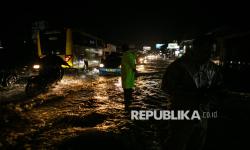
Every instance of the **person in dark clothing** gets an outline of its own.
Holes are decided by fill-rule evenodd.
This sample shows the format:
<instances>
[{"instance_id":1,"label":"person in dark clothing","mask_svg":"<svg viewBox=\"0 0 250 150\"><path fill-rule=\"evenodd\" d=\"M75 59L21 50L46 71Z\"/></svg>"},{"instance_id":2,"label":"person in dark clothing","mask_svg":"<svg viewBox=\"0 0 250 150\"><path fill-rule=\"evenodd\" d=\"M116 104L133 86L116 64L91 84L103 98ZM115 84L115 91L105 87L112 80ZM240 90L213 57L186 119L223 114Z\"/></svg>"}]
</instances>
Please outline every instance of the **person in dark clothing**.
<instances>
[{"instance_id":1,"label":"person in dark clothing","mask_svg":"<svg viewBox=\"0 0 250 150\"><path fill-rule=\"evenodd\" d=\"M50 54L48 55L47 55L41 59L41 63L44 65L51 67L52 66L57 66L55 67L63 65L68 66L69 66L68 63L63 60L60 56L54 54Z\"/></svg>"},{"instance_id":2,"label":"person in dark clothing","mask_svg":"<svg viewBox=\"0 0 250 150\"><path fill-rule=\"evenodd\" d=\"M88 60L84 59L85 69L88 70L89 69L88 64Z\"/></svg>"},{"instance_id":3,"label":"person in dark clothing","mask_svg":"<svg viewBox=\"0 0 250 150\"><path fill-rule=\"evenodd\" d=\"M217 65L210 61L210 57L213 43L214 43L212 39L208 36L204 36L196 39L193 42L193 47L187 51L185 55L175 61L167 68L163 78L161 88L170 95L171 100L171 104L170 108L175 111L178 110L198 110L202 115L202 112L209 111L211 105L222 88L222 76L219 69ZM170 120L168 126L168 136L166 140L163 145L164 149L173 150L198 150L202 149L205 143L207 127L207 121L205 118L201 118L201 120L177 120L179 121Z\"/></svg>"},{"instance_id":4,"label":"person in dark clothing","mask_svg":"<svg viewBox=\"0 0 250 150\"><path fill-rule=\"evenodd\" d=\"M46 77L46 78L50 77L53 80L57 78L58 78L58 73L62 72L61 65L64 65L70 67L70 65L66 62L59 56L54 54L49 54L47 55L40 60L40 63L42 67L41 68L39 71L39 74Z\"/></svg>"}]
</instances>

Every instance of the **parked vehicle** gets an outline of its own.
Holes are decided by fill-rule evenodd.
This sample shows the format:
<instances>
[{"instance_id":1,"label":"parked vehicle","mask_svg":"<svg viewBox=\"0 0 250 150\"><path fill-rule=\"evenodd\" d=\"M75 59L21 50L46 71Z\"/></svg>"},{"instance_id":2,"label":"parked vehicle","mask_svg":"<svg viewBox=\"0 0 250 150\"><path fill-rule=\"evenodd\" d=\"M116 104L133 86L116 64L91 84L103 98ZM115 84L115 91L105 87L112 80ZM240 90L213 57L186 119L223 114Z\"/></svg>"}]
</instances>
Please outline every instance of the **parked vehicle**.
<instances>
[{"instance_id":1,"label":"parked vehicle","mask_svg":"<svg viewBox=\"0 0 250 150\"><path fill-rule=\"evenodd\" d=\"M99 74L102 75L120 75L121 73L121 54L116 52L112 52L111 54L107 56L105 60L103 60L99 67Z\"/></svg>"}]
</instances>

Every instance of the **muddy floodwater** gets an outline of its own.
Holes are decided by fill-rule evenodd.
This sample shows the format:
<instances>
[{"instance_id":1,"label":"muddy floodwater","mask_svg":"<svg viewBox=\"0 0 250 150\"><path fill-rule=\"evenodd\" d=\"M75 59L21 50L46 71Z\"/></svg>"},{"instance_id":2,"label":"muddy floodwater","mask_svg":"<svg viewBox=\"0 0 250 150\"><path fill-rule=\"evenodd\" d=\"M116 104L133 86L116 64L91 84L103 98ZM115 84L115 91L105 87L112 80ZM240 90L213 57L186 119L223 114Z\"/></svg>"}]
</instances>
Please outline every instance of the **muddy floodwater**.
<instances>
[{"instance_id":1,"label":"muddy floodwater","mask_svg":"<svg viewBox=\"0 0 250 150\"><path fill-rule=\"evenodd\" d=\"M53 86L46 92L32 98L27 98L24 92L26 81L21 81L9 89L0 88L0 149L145 149L160 150L162 143L167 137L167 121L145 120L131 120L129 111L125 111L123 96L123 91L121 85L121 78L118 76L99 76L97 71L95 70L82 74L66 74L62 80L57 84ZM161 79L166 68L172 61L168 60L159 59L149 61L145 64L137 65L138 75L136 81L136 86L134 92L134 100L129 108L133 110L142 110L167 109L170 103L169 96L160 90ZM209 129L210 143L207 149L216 149L215 145L222 144L219 140L228 137L224 144L229 142L237 146L242 144L245 139L241 138L241 134L248 128L245 122L249 121L249 95L241 95L237 94L231 94L228 98L237 98L241 97L241 101L230 103L227 107L236 112L241 112L239 116L229 111L235 119L235 120L225 118L220 124L214 123L213 129ZM237 140L232 140L234 136L238 136ZM236 129L234 128L240 128L241 130ZM210 140L216 138L216 140Z\"/></svg>"},{"instance_id":2,"label":"muddy floodwater","mask_svg":"<svg viewBox=\"0 0 250 150\"><path fill-rule=\"evenodd\" d=\"M94 71L80 75L66 74L60 82L52 87L46 92L32 98L27 98L24 92L25 82L17 84L13 87L9 89L1 89L0 93L1 105L1 125L0 148L9 149L15 148L20 149L71 149L93 147L91 148L99 147L113 149L127 149L136 148L142 149L146 148L151 149L158 149L159 140L159 136L155 130L157 129L151 121L132 121L130 118L130 113L124 109L123 92L121 85L121 80L120 76L100 76ZM168 104L167 95L160 91L160 85L163 72L170 62L165 60L157 60L157 61L142 65L137 65L138 74L134 96L135 99L129 108L136 110L147 109L161 109L167 107Z\"/></svg>"}]
</instances>

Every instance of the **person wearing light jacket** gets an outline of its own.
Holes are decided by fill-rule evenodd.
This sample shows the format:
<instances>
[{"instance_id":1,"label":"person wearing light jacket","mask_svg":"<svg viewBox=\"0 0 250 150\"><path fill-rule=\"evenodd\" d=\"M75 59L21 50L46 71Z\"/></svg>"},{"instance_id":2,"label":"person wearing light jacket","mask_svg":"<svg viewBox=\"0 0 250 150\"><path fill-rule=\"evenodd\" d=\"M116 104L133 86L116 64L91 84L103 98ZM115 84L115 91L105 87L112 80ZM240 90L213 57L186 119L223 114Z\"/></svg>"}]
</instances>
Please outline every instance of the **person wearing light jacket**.
<instances>
[{"instance_id":1,"label":"person wearing light jacket","mask_svg":"<svg viewBox=\"0 0 250 150\"><path fill-rule=\"evenodd\" d=\"M129 49L129 46L125 44L125 45L122 46L123 54L121 62L121 73L122 83L122 87L124 90L124 94L125 106L126 106L131 103L133 99L132 94L135 81L136 65L136 55L134 51Z\"/></svg>"}]
</instances>

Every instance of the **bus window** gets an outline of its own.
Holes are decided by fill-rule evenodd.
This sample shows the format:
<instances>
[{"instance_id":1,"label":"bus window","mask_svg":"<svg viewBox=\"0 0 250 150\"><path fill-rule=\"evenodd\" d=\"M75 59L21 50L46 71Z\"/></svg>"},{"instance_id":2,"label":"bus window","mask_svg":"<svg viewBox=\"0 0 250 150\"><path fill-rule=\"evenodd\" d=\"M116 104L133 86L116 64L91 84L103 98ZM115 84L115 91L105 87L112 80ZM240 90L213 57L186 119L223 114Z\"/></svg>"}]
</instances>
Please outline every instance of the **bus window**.
<instances>
[{"instance_id":1,"label":"bus window","mask_svg":"<svg viewBox=\"0 0 250 150\"><path fill-rule=\"evenodd\" d=\"M51 53L53 53L59 55L63 55L65 54L66 42L66 33L64 32L45 32L41 34L41 45L42 53L46 55L46 54Z\"/></svg>"},{"instance_id":2,"label":"bus window","mask_svg":"<svg viewBox=\"0 0 250 150\"><path fill-rule=\"evenodd\" d=\"M73 38L74 44L79 45L84 45L86 47L95 47L96 45L96 44L95 40L87 36L83 35L82 34L78 32L74 32L73 34Z\"/></svg>"}]
</instances>

